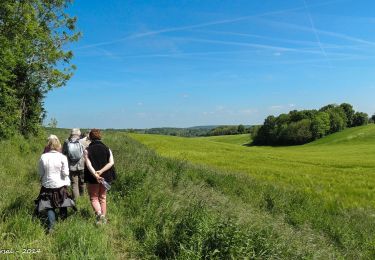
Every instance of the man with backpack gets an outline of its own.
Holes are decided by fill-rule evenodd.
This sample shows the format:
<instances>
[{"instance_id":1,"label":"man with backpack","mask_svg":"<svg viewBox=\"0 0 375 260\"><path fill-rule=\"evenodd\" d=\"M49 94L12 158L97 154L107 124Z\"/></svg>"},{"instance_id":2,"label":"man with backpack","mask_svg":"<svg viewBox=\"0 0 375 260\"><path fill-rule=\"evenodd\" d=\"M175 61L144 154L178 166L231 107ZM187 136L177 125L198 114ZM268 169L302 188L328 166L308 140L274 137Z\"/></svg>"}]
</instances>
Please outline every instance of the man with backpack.
<instances>
[{"instance_id":1,"label":"man with backpack","mask_svg":"<svg viewBox=\"0 0 375 260\"><path fill-rule=\"evenodd\" d=\"M85 148L80 139L81 131L77 128L72 128L70 137L65 141L63 146L62 153L67 156L68 160L70 175L71 184L73 192L73 199L76 200L80 195L82 196L84 192L84 169L85 165L84 156L83 157Z\"/></svg>"}]
</instances>

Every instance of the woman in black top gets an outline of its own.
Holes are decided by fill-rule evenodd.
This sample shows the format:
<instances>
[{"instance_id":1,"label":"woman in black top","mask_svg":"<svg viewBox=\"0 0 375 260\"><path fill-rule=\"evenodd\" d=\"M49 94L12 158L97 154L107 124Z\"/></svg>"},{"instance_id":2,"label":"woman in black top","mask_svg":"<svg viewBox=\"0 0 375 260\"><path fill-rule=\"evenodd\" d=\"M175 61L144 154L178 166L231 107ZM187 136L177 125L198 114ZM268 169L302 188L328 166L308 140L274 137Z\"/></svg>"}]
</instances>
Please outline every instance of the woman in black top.
<instances>
[{"instance_id":1,"label":"woman in black top","mask_svg":"<svg viewBox=\"0 0 375 260\"><path fill-rule=\"evenodd\" d=\"M106 192L109 185L115 178L115 173L113 169L114 161L112 153L110 149L106 145L101 142L101 135L100 130L96 129L91 129L89 136L91 142L85 151L85 160L86 164L85 171L85 181L87 184L87 188L89 193L91 204L95 212L97 224L106 223Z\"/></svg>"}]
</instances>

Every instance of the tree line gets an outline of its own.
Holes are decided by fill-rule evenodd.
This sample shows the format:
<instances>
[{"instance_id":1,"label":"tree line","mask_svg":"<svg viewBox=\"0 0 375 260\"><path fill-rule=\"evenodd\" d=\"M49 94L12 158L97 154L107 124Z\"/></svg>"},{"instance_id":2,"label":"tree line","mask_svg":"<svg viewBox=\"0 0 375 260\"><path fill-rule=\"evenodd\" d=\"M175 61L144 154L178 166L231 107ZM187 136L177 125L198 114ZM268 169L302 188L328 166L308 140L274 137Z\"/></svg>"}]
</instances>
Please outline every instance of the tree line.
<instances>
[{"instance_id":1,"label":"tree line","mask_svg":"<svg viewBox=\"0 0 375 260\"><path fill-rule=\"evenodd\" d=\"M291 145L304 144L342 130L348 127L352 127L364 125L368 123L369 119L366 113L354 111L352 105L347 103L343 103L339 105L333 104L326 105L318 110L303 110L299 111L295 110L291 111L287 114L281 114L276 117L271 115L266 118L263 125L258 128L253 134L253 145Z\"/></svg>"},{"instance_id":2,"label":"tree line","mask_svg":"<svg viewBox=\"0 0 375 260\"><path fill-rule=\"evenodd\" d=\"M44 107L44 99L47 92L54 88L64 86L72 76L75 66L69 63L74 54L65 47L68 43L78 40L80 34L75 31L76 18L68 15L65 11L72 0L0 0L0 7L0 126L0 139L6 138L18 133L25 135L37 134L46 115Z\"/></svg>"},{"instance_id":3,"label":"tree line","mask_svg":"<svg viewBox=\"0 0 375 260\"><path fill-rule=\"evenodd\" d=\"M241 124L239 125L225 125L212 127L208 126L185 128L172 128L168 127L160 128L153 128L141 130L134 130L133 132L143 133L148 134L156 134L176 136L187 137L197 137L210 136L229 135L233 135L251 133L254 126L247 127Z\"/></svg>"}]
</instances>

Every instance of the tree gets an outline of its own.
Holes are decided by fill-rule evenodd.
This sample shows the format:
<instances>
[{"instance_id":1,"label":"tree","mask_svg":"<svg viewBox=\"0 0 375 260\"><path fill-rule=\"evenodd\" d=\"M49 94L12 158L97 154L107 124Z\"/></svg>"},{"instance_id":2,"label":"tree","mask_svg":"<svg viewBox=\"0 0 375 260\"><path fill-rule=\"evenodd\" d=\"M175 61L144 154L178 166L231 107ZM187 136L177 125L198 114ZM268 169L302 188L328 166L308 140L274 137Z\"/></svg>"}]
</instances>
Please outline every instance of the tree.
<instances>
[{"instance_id":1,"label":"tree","mask_svg":"<svg viewBox=\"0 0 375 260\"><path fill-rule=\"evenodd\" d=\"M57 128L58 123L56 118L51 118L49 124L48 122L48 127L55 128Z\"/></svg>"},{"instance_id":2,"label":"tree","mask_svg":"<svg viewBox=\"0 0 375 260\"><path fill-rule=\"evenodd\" d=\"M237 132L240 134L244 134L245 133L245 129L244 125L240 124L237 129Z\"/></svg>"},{"instance_id":3,"label":"tree","mask_svg":"<svg viewBox=\"0 0 375 260\"><path fill-rule=\"evenodd\" d=\"M367 114L360 112L355 113L351 105L347 103L343 103L339 106L334 104L327 105L318 110L303 110L299 111L295 110L291 111L287 114L281 114L277 117L269 116L265 119L264 123L253 135L253 144L258 145L280 145L303 144L322 137L326 135L340 131L347 127L353 126L348 124L349 121L356 125L360 125L367 124L368 120Z\"/></svg>"},{"instance_id":4,"label":"tree","mask_svg":"<svg viewBox=\"0 0 375 260\"><path fill-rule=\"evenodd\" d=\"M0 82L0 104L6 106L0 106L0 137L6 137L16 132L24 134L36 134L45 116L45 111L43 107L43 100L47 92L54 88L64 86L71 77L76 66L69 64L73 54L64 48L68 43L78 40L80 34L75 31L76 18L72 17L65 13L65 9L69 6L72 0L2 0L0 4L0 54L2 58L0 62L1 71Z\"/></svg>"},{"instance_id":5,"label":"tree","mask_svg":"<svg viewBox=\"0 0 375 260\"><path fill-rule=\"evenodd\" d=\"M312 140L313 137L310 129L311 127L311 120L309 119L303 119L299 121L291 123L286 130L286 134L285 135L286 139L288 142L288 144L303 144L308 142Z\"/></svg>"},{"instance_id":6,"label":"tree","mask_svg":"<svg viewBox=\"0 0 375 260\"><path fill-rule=\"evenodd\" d=\"M253 142L255 144L267 145L268 144L274 144L276 140L276 119L275 117L271 115L266 118L263 125L261 126L254 137Z\"/></svg>"},{"instance_id":7,"label":"tree","mask_svg":"<svg viewBox=\"0 0 375 260\"><path fill-rule=\"evenodd\" d=\"M370 119L371 119L371 122L374 123L375 123L375 114L373 114Z\"/></svg>"},{"instance_id":8,"label":"tree","mask_svg":"<svg viewBox=\"0 0 375 260\"><path fill-rule=\"evenodd\" d=\"M329 114L330 122L330 129L329 133L334 133L342 130L346 128L347 124L347 118L345 113L342 107L337 106L326 109L323 111Z\"/></svg>"},{"instance_id":9,"label":"tree","mask_svg":"<svg viewBox=\"0 0 375 260\"><path fill-rule=\"evenodd\" d=\"M311 122L311 129L313 140L318 139L324 136L328 133L329 133L330 127L330 119L329 114L328 114L325 112L318 112Z\"/></svg>"},{"instance_id":10,"label":"tree","mask_svg":"<svg viewBox=\"0 0 375 260\"><path fill-rule=\"evenodd\" d=\"M369 119L368 120L368 115L366 113L360 112L356 112L353 117L353 122L352 126L358 126L365 125L367 124Z\"/></svg>"},{"instance_id":11,"label":"tree","mask_svg":"<svg viewBox=\"0 0 375 260\"><path fill-rule=\"evenodd\" d=\"M352 126L354 114L355 112L352 106L353 105L351 105L347 103L342 103L340 106L344 111L346 115L347 119L347 126Z\"/></svg>"},{"instance_id":12,"label":"tree","mask_svg":"<svg viewBox=\"0 0 375 260\"><path fill-rule=\"evenodd\" d=\"M323 112L334 108L338 106L335 104L329 104L325 106L324 106L318 110L321 111Z\"/></svg>"}]
</instances>

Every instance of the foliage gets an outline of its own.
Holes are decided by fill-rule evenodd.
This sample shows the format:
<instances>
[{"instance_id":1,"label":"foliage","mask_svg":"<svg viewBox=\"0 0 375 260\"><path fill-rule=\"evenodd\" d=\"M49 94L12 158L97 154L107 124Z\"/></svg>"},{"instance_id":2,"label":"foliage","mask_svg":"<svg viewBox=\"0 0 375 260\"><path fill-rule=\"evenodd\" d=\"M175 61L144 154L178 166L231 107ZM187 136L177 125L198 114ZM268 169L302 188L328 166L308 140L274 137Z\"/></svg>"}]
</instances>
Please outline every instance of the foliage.
<instances>
[{"instance_id":1,"label":"foliage","mask_svg":"<svg viewBox=\"0 0 375 260\"><path fill-rule=\"evenodd\" d=\"M362 112L356 112L353 117L352 126L356 126L365 125L368 123L369 119L367 114Z\"/></svg>"},{"instance_id":2,"label":"foliage","mask_svg":"<svg viewBox=\"0 0 375 260\"><path fill-rule=\"evenodd\" d=\"M143 132L147 134L159 134L164 135L181 136L188 137L203 136L207 134L207 132L211 129L207 128L172 128L166 127L164 128L155 128L145 129Z\"/></svg>"},{"instance_id":3,"label":"foliage","mask_svg":"<svg viewBox=\"0 0 375 260\"><path fill-rule=\"evenodd\" d=\"M210 130L206 135L207 136L211 136L230 135L234 135L248 133L250 132L251 126L249 128L245 128L245 126L241 124L237 126L233 125L234 126L219 126L215 128Z\"/></svg>"},{"instance_id":4,"label":"foliage","mask_svg":"<svg viewBox=\"0 0 375 260\"><path fill-rule=\"evenodd\" d=\"M57 128L58 122L56 118L51 118L50 121L47 126L51 128Z\"/></svg>"},{"instance_id":5,"label":"foliage","mask_svg":"<svg viewBox=\"0 0 375 260\"><path fill-rule=\"evenodd\" d=\"M8 137L18 132L27 135L34 134L38 132L45 114L43 107L43 100L47 92L53 88L64 86L72 75L74 68L69 62L73 55L71 51L67 51L63 46L78 39L79 34L74 32L76 19L71 17L64 12L71 0L56 0L52 1L42 0L5 0L0 2L0 58L0 105L0 137Z\"/></svg>"},{"instance_id":6,"label":"foliage","mask_svg":"<svg viewBox=\"0 0 375 260\"><path fill-rule=\"evenodd\" d=\"M242 134L246 133L250 133L255 126L250 126L247 128L243 125L232 125L228 126L203 126L199 127L179 128L173 128L167 127L161 128L139 129L130 129L126 132L135 133L155 134L166 135L177 136L188 137L209 136L232 135Z\"/></svg>"},{"instance_id":7,"label":"foliage","mask_svg":"<svg viewBox=\"0 0 375 260\"><path fill-rule=\"evenodd\" d=\"M341 131L347 127L359 126L367 124L368 120L367 114L359 112L355 112L350 104L346 103L343 103L339 106L332 104L326 105L318 110L305 110L299 111L295 110L291 111L287 114L281 114L277 117L273 116L268 116L265 120L263 125L252 135L253 139L253 144L258 145L287 145L304 144L323 137L326 135Z\"/></svg>"}]
</instances>

